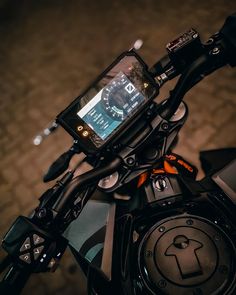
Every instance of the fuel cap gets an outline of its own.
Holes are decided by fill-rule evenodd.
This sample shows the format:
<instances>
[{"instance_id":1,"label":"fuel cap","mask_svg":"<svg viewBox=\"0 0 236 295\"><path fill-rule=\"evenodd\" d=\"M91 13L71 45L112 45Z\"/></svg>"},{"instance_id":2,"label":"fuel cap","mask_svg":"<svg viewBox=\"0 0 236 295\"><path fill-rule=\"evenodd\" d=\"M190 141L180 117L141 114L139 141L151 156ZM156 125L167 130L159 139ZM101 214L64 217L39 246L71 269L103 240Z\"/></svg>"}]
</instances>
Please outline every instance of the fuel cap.
<instances>
[{"instance_id":1,"label":"fuel cap","mask_svg":"<svg viewBox=\"0 0 236 295\"><path fill-rule=\"evenodd\" d=\"M208 295L225 294L232 289L235 284L235 248L230 238L216 225L210 221L200 217L189 215L183 217L177 216L165 220L158 223L148 231L142 240L139 247L139 270L144 284L155 294Z\"/></svg>"}]
</instances>

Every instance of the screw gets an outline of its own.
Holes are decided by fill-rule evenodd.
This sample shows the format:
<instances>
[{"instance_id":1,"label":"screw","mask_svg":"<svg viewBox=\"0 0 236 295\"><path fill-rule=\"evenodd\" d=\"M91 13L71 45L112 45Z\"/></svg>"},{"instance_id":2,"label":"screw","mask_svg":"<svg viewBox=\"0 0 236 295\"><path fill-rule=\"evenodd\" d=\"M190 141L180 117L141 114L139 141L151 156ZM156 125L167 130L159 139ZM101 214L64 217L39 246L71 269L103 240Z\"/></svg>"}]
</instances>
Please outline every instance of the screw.
<instances>
[{"instance_id":1,"label":"screw","mask_svg":"<svg viewBox=\"0 0 236 295\"><path fill-rule=\"evenodd\" d=\"M119 145L117 144L113 146L113 149L115 152L118 151L119 147Z\"/></svg>"},{"instance_id":2,"label":"screw","mask_svg":"<svg viewBox=\"0 0 236 295\"><path fill-rule=\"evenodd\" d=\"M164 232L165 231L165 227L163 226L162 225L159 229L159 232Z\"/></svg>"},{"instance_id":3,"label":"screw","mask_svg":"<svg viewBox=\"0 0 236 295\"><path fill-rule=\"evenodd\" d=\"M186 207L192 208L196 205L193 203L188 203L187 202Z\"/></svg>"},{"instance_id":4,"label":"screw","mask_svg":"<svg viewBox=\"0 0 236 295\"><path fill-rule=\"evenodd\" d=\"M41 208L37 213L37 217L40 219L44 218L47 214L47 210L45 208Z\"/></svg>"},{"instance_id":5,"label":"screw","mask_svg":"<svg viewBox=\"0 0 236 295\"><path fill-rule=\"evenodd\" d=\"M161 280L158 282L158 286L161 288L165 288L167 284L165 280Z\"/></svg>"},{"instance_id":6,"label":"screw","mask_svg":"<svg viewBox=\"0 0 236 295\"><path fill-rule=\"evenodd\" d=\"M220 265L219 268L219 272L222 274L227 274L228 272L228 267L224 265Z\"/></svg>"},{"instance_id":7,"label":"screw","mask_svg":"<svg viewBox=\"0 0 236 295\"><path fill-rule=\"evenodd\" d=\"M186 221L187 226L188 225L192 225L193 224L193 220L189 219Z\"/></svg>"},{"instance_id":8,"label":"screw","mask_svg":"<svg viewBox=\"0 0 236 295\"><path fill-rule=\"evenodd\" d=\"M145 253L145 257L149 258L152 257L153 257L153 252L151 250L147 250Z\"/></svg>"},{"instance_id":9,"label":"screw","mask_svg":"<svg viewBox=\"0 0 236 295\"><path fill-rule=\"evenodd\" d=\"M220 50L218 47L217 47L213 48L213 49L211 53L214 55L215 55L219 54Z\"/></svg>"},{"instance_id":10,"label":"screw","mask_svg":"<svg viewBox=\"0 0 236 295\"><path fill-rule=\"evenodd\" d=\"M215 241L220 241L220 236L219 235L215 235L214 238Z\"/></svg>"},{"instance_id":11,"label":"screw","mask_svg":"<svg viewBox=\"0 0 236 295\"><path fill-rule=\"evenodd\" d=\"M192 36L194 39L198 37L198 34L196 33Z\"/></svg>"},{"instance_id":12,"label":"screw","mask_svg":"<svg viewBox=\"0 0 236 295\"><path fill-rule=\"evenodd\" d=\"M135 161L132 157L129 157L126 162L128 162L126 163L130 166L134 165Z\"/></svg>"},{"instance_id":13,"label":"screw","mask_svg":"<svg viewBox=\"0 0 236 295\"><path fill-rule=\"evenodd\" d=\"M208 39L207 44L211 44L215 41L214 40L213 38L209 38L209 41Z\"/></svg>"},{"instance_id":14,"label":"screw","mask_svg":"<svg viewBox=\"0 0 236 295\"><path fill-rule=\"evenodd\" d=\"M78 215L79 212L76 207L73 211L72 209L71 215L72 213L72 218L75 219L79 216Z\"/></svg>"},{"instance_id":15,"label":"screw","mask_svg":"<svg viewBox=\"0 0 236 295\"><path fill-rule=\"evenodd\" d=\"M168 130L169 126L167 123L163 123L162 126L163 131L164 130Z\"/></svg>"}]
</instances>

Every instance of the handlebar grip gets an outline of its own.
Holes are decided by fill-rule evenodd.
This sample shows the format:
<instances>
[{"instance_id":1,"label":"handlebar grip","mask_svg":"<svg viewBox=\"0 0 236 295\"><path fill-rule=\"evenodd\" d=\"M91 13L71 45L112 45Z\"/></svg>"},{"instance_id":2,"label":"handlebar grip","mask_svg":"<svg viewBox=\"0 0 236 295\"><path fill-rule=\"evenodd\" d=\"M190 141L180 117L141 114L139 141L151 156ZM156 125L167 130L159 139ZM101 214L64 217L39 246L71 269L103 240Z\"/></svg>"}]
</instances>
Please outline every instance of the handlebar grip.
<instances>
[{"instance_id":1,"label":"handlebar grip","mask_svg":"<svg viewBox=\"0 0 236 295\"><path fill-rule=\"evenodd\" d=\"M30 277L31 274L32 273L22 268L16 267L17 266L12 266L6 274L3 279L0 283L0 294L8 294L15 295L20 294L25 285Z\"/></svg>"}]
</instances>

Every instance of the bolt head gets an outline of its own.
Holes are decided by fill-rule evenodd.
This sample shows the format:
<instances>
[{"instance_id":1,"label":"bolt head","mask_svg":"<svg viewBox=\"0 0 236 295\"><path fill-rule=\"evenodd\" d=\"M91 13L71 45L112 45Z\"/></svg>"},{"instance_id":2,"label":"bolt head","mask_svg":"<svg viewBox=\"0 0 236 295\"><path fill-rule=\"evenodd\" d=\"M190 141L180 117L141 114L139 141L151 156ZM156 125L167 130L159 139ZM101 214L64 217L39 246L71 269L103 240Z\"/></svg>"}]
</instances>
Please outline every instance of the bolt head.
<instances>
[{"instance_id":1,"label":"bolt head","mask_svg":"<svg viewBox=\"0 0 236 295\"><path fill-rule=\"evenodd\" d=\"M164 232L165 231L165 227L163 226L162 225L159 229L159 232Z\"/></svg>"},{"instance_id":2,"label":"bolt head","mask_svg":"<svg viewBox=\"0 0 236 295\"><path fill-rule=\"evenodd\" d=\"M163 123L162 126L163 131L164 130L168 130L169 126L167 123Z\"/></svg>"},{"instance_id":3,"label":"bolt head","mask_svg":"<svg viewBox=\"0 0 236 295\"><path fill-rule=\"evenodd\" d=\"M220 53L220 49L217 47L216 47L212 49L212 54L215 55L219 54Z\"/></svg>"},{"instance_id":4,"label":"bolt head","mask_svg":"<svg viewBox=\"0 0 236 295\"><path fill-rule=\"evenodd\" d=\"M135 164L135 160L131 157L129 157L129 159L128 157L126 161L129 166L131 166Z\"/></svg>"},{"instance_id":5,"label":"bolt head","mask_svg":"<svg viewBox=\"0 0 236 295\"><path fill-rule=\"evenodd\" d=\"M193 225L193 220L189 219L186 221L187 226L188 225Z\"/></svg>"}]
</instances>

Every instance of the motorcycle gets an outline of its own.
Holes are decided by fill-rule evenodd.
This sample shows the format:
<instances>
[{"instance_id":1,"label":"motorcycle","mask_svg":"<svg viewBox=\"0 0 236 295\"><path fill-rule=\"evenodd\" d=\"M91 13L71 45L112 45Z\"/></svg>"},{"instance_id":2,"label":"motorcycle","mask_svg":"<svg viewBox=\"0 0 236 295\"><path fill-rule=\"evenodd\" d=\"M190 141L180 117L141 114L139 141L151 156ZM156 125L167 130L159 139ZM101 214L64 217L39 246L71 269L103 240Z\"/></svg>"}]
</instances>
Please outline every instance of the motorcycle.
<instances>
[{"instance_id":1,"label":"motorcycle","mask_svg":"<svg viewBox=\"0 0 236 295\"><path fill-rule=\"evenodd\" d=\"M43 137L56 130L59 125L73 136L73 146L53 163L44 177L45 182L57 179L57 183L40 197L38 206L30 217L19 216L3 238L2 247L8 254L0 265L0 272L7 271L0 285L1 293L19 294L32 273L55 271L68 245L87 278L88 294L181 294L186 295L221 294L228 295L236 293L236 189L235 185L236 159L236 148L214 150L200 153L200 160L206 176L200 180L196 180L197 168L180 156L171 151L177 143L178 135L188 116L187 104L183 100L184 95L207 75L228 64L234 67L236 63L236 13L226 19L225 23L219 32L210 37L206 43L202 43L197 30L191 29L167 45L167 54L149 69L137 52L137 46L122 54L78 97L64 110L58 115L54 123L34 140L37 145ZM179 75L177 83L167 99L158 104L154 99L163 85ZM68 170L69 163L75 154L81 154L81 160L74 169ZM90 170L78 176L78 170L84 162L90 164Z\"/></svg>"}]
</instances>

